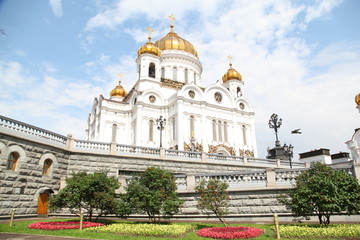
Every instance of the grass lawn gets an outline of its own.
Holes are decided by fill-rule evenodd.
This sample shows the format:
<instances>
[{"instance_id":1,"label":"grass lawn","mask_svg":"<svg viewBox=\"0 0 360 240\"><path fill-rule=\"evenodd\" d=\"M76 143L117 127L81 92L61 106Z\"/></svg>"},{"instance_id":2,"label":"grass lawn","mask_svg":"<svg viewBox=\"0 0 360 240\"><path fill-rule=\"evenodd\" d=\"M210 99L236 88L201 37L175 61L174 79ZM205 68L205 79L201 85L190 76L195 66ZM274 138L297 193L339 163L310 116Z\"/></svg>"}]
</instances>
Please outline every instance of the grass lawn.
<instances>
[{"instance_id":1,"label":"grass lawn","mask_svg":"<svg viewBox=\"0 0 360 240\"><path fill-rule=\"evenodd\" d=\"M47 230L29 229L27 226L32 223L39 221L43 221L45 220L34 220L30 221L15 221L11 228L8 223L4 224L0 224L0 232L22 233L35 234L73 237L95 239L112 239L116 240L129 239L144 239L144 236L137 236L119 235L107 233L98 233L85 231L81 231L77 229L61 230L52 230L54 231ZM186 225L190 225L194 226L194 229L183 236L179 238L152 237L146 237L147 240L164 239L187 239L191 240L196 239L210 239L197 236L196 233L199 229L207 227L212 227L216 226L221 227L221 224L199 223L175 223L177 224ZM232 226L246 226L258 228L262 229L264 233L258 237L252 239L276 239L274 232L274 224L232 224ZM104 220L100 221L106 224L125 222L124 221L118 220L120 221L109 221ZM67 221L71 219L51 219L46 221ZM138 224L137 222L127 222L125 223L129 223ZM79 221L73 219L73 221ZM331 240L329 237L327 240Z\"/></svg>"}]
</instances>

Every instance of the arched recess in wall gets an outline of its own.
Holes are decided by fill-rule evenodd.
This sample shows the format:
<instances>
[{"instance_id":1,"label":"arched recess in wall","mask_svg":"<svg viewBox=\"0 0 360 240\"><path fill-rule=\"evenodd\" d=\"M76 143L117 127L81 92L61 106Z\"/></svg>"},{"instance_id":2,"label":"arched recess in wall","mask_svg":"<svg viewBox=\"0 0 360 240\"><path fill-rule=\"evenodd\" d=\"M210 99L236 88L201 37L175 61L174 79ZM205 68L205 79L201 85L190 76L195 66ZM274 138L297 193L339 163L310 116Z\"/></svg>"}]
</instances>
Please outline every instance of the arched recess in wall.
<instances>
[{"instance_id":1,"label":"arched recess in wall","mask_svg":"<svg viewBox=\"0 0 360 240\"><path fill-rule=\"evenodd\" d=\"M149 69L148 74L149 77L155 78L155 70L156 72L155 64L151 62L149 65Z\"/></svg>"},{"instance_id":2,"label":"arched recess in wall","mask_svg":"<svg viewBox=\"0 0 360 240\"><path fill-rule=\"evenodd\" d=\"M42 175L51 177L53 174L54 169L55 169L58 167L58 163L57 159L54 154L50 153L46 153L42 155L39 161L39 166L41 167ZM49 163L51 163L50 167L49 164Z\"/></svg>"},{"instance_id":3,"label":"arched recess in wall","mask_svg":"<svg viewBox=\"0 0 360 240\"><path fill-rule=\"evenodd\" d=\"M34 202L37 202L37 209L36 211L38 215L47 215L48 213L48 207L50 196L50 195L54 193L54 192L51 188L45 187L44 187L37 190L34 196Z\"/></svg>"},{"instance_id":4,"label":"arched recess in wall","mask_svg":"<svg viewBox=\"0 0 360 240\"><path fill-rule=\"evenodd\" d=\"M10 154L14 153L18 155L16 166L13 172L18 172L18 171L21 167L21 166L26 160L26 154L23 148L17 145L10 145L10 146L2 148L1 157L1 158L5 160L6 162L5 161L6 166L8 165L8 161Z\"/></svg>"},{"instance_id":5,"label":"arched recess in wall","mask_svg":"<svg viewBox=\"0 0 360 240\"><path fill-rule=\"evenodd\" d=\"M231 156L231 155L225 148L221 147L219 147L217 151L217 154L219 154L227 156Z\"/></svg>"}]
</instances>

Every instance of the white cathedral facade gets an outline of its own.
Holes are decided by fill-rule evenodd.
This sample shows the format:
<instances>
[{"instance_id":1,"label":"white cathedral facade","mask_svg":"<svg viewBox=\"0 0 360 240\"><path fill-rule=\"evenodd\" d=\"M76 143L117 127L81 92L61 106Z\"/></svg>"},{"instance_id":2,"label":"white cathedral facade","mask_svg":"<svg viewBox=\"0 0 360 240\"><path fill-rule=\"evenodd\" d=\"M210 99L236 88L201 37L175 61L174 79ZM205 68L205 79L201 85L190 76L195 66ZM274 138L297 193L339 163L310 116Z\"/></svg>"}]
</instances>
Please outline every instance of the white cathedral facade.
<instances>
[{"instance_id":1,"label":"white cathedral facade","mask_svg":"<svg viewBox=\"0 0 360 240\"><path fill-rule=\"evenodd\" d=\"M148 42L139 48L136 61L137 69L137 77L131 90L127 93L120 83L111 91L109 99L102 95L94 101L93 106L88 118L87 140L91 141L106 142L128 145L133 145L158 148L161 144L164 148L185 151L197 151L227 155L257 157L257 150L254 121L254 111L246 96L244 89L244 82L240 73L233 68L231 61L229 70L223 75L222 80L205 87L201 83L202 66L196 48L189 42L176 34L172 23L170 31L166 36L152 43L150 36ZM161 138L158 128L158 120L161 116L165 120Z\"/></svg>"}]
</instances>

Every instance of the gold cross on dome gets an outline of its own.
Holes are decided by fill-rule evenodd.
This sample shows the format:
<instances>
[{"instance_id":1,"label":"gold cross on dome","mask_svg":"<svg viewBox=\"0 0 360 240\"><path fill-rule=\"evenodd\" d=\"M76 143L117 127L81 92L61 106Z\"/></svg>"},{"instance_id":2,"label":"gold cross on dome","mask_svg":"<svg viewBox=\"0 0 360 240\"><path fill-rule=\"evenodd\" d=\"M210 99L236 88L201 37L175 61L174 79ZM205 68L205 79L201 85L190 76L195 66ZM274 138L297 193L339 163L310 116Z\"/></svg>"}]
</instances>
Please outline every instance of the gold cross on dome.
<instances>
[{"instance_id":1,"label":"gold cross on dome","mask_svg":"<svg viewBox=\"0 0 360 240\"><path fill-rule=\"evenodd\" d=\"M148 30L148 35L150 36L148 36L151 40L151 34L155 31L150 27L146 28L147 32Z\"/></svg>"},{"instance_id":2,"label":"gold cross on dome","mask_svg":"<svg viewBox=\"0 0 360 240\"><path fill-rule=\"evenodd\" d=\"M232 63L232 59L234 58L230 55L228 55L229 61L231 65Z\"/></svg>"},{"instance_id":3,"label":"gold cross on dome","mask_svg":"<svg viewBox=\"0 0 360 240\"><path fill-rule=\"evenodd\" d=\"M122 82L122 77L125 75L121 73L118 73L117 75L119 78L119 82L118 80L120 86L121 80Z\"/></svg>"},{"instance_id":4,"label":"gold cross on dome","mask_svg":"<svg viewBox=\"0 0 360 240\"><path fill-rule=\"evenodd\" d=\"M174 14L172 14L168 16L170 19L171 26L174 26L174 23L176 19L173 15Z\"/></svg>"}]
</instances>

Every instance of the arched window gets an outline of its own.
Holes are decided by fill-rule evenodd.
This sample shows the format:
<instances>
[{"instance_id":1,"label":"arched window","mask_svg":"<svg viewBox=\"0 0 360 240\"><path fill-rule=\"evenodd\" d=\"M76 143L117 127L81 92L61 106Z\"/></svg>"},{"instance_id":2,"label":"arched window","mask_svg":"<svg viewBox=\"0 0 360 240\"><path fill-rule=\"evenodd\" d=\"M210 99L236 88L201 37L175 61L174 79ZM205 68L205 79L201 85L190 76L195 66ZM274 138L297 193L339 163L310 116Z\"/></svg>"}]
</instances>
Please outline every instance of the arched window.
<instances>
[{"instance_id":1,"label":"arched window","mask_svg":"<svg viewBox=\"0 0 360 240\"><path fill-rule=\"evenodd\" d=\"M43 173L41 174L49 176L51 173L52 169L52 165L53 163L51 159L46 159L44 162L43 169Z\"/></svg>"},{"instance_id":2,"label":"arched window","mask_svg":"<svg viewBox=\"0 0 360 240\"><path fill-rule=\"evenodd\" d=\"M150 63L149 68L149 77L155 78L155 64L154 63Z\"/></svg>"},{"instance_id":3,"label":"arched window","mask_svg":"<svg viewBox=\"0 0 360 240\"><path fill-rule=\"evenodd\" d=\"M115 143L117 139L117 126L118 125L114 124L112 126L112 137L111 142Z\"/></svg>"},{"instance_id":4,"label":"arched window","mask_svg":"<svg viewBox=\"0 0 360 240\"><path fill-rule=\"evenodd\" d=\"M188 69L185 69L185 83L188 83Z\"/></svg>"},{"instance_id":5,"label":"arched window","mask_svg":"<svg viewBox=\"0 0 360 240\"><path fill-rule=\"evenodd\" d=\"M217 141L216 126L216 121L214 120L212 120L212 124L213 136L213 141Z\"/></svg>"},{"instance_id":6,"label":"arched window","mask_svg":"<svg viewBox=\"0 0 360 240\"><path fill-rule=\"evenodd\" d=\"M243 144L246 145L247 145L247 140L246 131L246 127L244 124L242 127L243 140Z\"/></svg>"},{"instance_id":7,"label":"arched window","mask_svg":"<svg viewBox=\"0 0 360 240\"><path fill-rule=\"evenodd\" d=\"M195 127L194 129L195 121L194 117L192 114L190 117L190 137L193 138L195 137L195 133L194 131Z\"/></svg>"},{"instance_id":8,"label":"arched window","mask_svg":"<svg viewBox=\"0 0 360 240\"><path fill-rule=\"evenodd\" d=\"M154 136L154 122L155 121L151 120L149 122L149 141L153 142Z\"/></svg>"},{"instance_id":9,"label":"arched window","mask_svg":"<svg viewBox=\"0 0 360 240\"><path fill-rule=\"evenodd\" d=\"M20 156L17 152L11 152L9 155L7 165L7 170L10 170L15 171L16 169L17 162Z\"/></svg>"},{"instance_id":10,"label":"arched window","mask_svg":"<svg viewBox=\"0 0 360 240\"><path fill-rule=\"evenodd\" d=\"M237 96L239 97L243 94L241 92L241 88L239 87L237 87Z\"/></svg>"},{"instance_id":11,"label":"arched window","mask_svg":"<svg viewBox=\"0 0 360 240\"><path fill-rule=\"evenodd\" d=\"M175 67L173 67L173 80L175 80L176 82L177 78L177 68Z\"/></svg>"},{"instance_id":12,"label":"arched window","mask_svg":"<svg viewBox=\"0 0 360 240\"><path fill-rule=\"evenodd\" d=\"M228 142L228 134L227 130L228 126L227 127L227 122L224 122L224 142Z\"/></svg>"},{"instance_id":13,"label":"arched window","mask_svg":"<svg viewBox=\"0 0 360 240\"><path fill-rule=\"evenodd\" d=\"M218 121L218 135L220 143L222 140L223 142L222 135L222 125L221 121Z\"/></svg>"},{"instance_id":14,"label":"arched window","mask_svg":"<svg viewBox=\"0 0 360 240\"><path fill-rule=\"evenodd\" d=\"M164 78L165 78L165 69L163 66L161 69L161 77Z\"/></svg>"},{"instance_id":15,"label":"arched window","mask_svg":"<svg viewBox=\"0 0 360 240\"><path fill-rule=\"evenodd\" d=\"M172 119L172 129L173 135L172 133L173 137L173 140L177 139L176 138L176 121L175 117L173 118Z\"/></svg>"}]
</instances>

